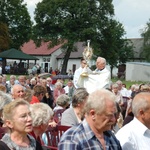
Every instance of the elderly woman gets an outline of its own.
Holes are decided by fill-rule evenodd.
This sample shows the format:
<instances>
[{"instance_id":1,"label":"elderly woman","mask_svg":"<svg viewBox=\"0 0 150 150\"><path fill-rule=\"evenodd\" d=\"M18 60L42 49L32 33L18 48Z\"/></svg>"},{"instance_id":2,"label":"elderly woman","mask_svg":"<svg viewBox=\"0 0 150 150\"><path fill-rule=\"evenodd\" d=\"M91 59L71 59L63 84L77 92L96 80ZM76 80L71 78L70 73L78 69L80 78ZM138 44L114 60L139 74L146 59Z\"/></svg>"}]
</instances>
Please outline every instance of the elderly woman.
<instances>
[{"instance_id":1,"label":"elderly woman","mask_svg":"<svg viewBox=\"0 0 150 150\"><path fill-rule=\"evenodd\" d=\"M65 90L63 89L63 85L60 81L56 82L54 92L53 90L54 102L56 105L56 100L58 97L59 96L62 94L65 94Z\"/></svg>"},{"instance_id":2,"label":"elderly woman","mask_svg":"<svg viewBox=\"0 0 150 150\"><path fill-rule=\"evenodd\" d=\"M58 110L65 109L67 109L65 108L69 106L70 97L65 94L63 94L59 96L58 97L56 100L56 105L53 110L55 112Z\"/></svg>"},{"instance_id":3,"label":"elderly woman","mask_svg":"<svg viewBox=\"0 0 150 150\"><path fill-rule=\"evenodd\" d=\"M54 114L54 119L56 123L60 124L62 114L70 104L69 101L70 103L70 97L65 94L63 94L59 96L56 100L56 105L54 109L53 108Z\"/></svg>"},{"instance_id":4,"label":"elderly woman","mask_svg":"<svg viewBox=\"0 0 150 150\"><path fill-rule=\"evenodd\" d=\"M33 127L32 126L32 122L31 113L29 108L29 104L26 101L22 100L16 100L18 101L13 101L5 106L3 110L3 119L5 124L9 129L9 133L6 133L1 140L0 145L0 149L3 150L42 150L42 149L41 145L31 136L27 134L32 131Z\"/></svg>"},{"instance_id":5,"label":"elderly woman","mask_svg":"<svg viewBox=\"0 0 150 150\"><path fill-rule=\"evenodd\" d=\"M119 85L116 83L115 82L112 86L112 92L115 94L116 98L116 102L120 105L118 106L123 106L123 99L122 95L119 91Z\"/></svg>"},{"instance_id":6,"label":"elderly woman","mask_svg":"<svg viewBox=\"0 0 150 150\"><path fill-rule=\"evenodd\" d=\"M39 141L42 145L43 143L42 138L42 134L44 133L48 126L49 122L53 116L53 112L51 108L46 104L42 103L36 103L30 106L31 111L31 115L33 119L33 131L31 133L32 136Z\"/></svg>"}]
</instances>

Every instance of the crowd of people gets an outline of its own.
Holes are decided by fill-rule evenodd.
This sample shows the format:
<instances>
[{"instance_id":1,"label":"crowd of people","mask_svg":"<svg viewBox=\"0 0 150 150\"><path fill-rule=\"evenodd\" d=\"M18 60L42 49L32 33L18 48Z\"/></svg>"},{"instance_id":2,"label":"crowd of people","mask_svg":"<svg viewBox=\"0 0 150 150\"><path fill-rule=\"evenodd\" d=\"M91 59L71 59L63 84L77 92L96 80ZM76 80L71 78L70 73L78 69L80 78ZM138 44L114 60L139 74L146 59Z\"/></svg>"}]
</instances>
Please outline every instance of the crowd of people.
<instances>
[{"instance_id":1,"label":"crowd of people","mask_svg":"<svg viewBox=\"0 0 150 150\"><path fill-rule=\"evenodd\" d=\"M43 145L47 144L45 140L44 133L48 126L54 127L58 125L68 126L70 127L62 136L58 146L58 150L78 150L82 149L103 150L148 150L150 141L150 84L133 84L128 90L126 87L120 80L114 83L111 82L110 77L110 73L106 68L106 59L98 56L96 63L96 70L92 71L88 68L87 63L84 59L81 59L81 67L75 71L73 81L68 79L65 83L63 79L58 79L54 85L51 77L28 76L20 75L17 79L15 75L10 75L10 78L7 82L7 75L0 76L0 125L6 129L6 133L0 141L0 149L7 150L15 149L18 150L43 150ZM90 74L95 75L98 83L99 81L96 77L103 77L103 85L97 86L94 91L90 93L87 89L91 87L82 86L79 83L80 77L86 78L86 82L90 78ZM87 74L84 77L85 69Z\"/></svg>"}]
</instances>

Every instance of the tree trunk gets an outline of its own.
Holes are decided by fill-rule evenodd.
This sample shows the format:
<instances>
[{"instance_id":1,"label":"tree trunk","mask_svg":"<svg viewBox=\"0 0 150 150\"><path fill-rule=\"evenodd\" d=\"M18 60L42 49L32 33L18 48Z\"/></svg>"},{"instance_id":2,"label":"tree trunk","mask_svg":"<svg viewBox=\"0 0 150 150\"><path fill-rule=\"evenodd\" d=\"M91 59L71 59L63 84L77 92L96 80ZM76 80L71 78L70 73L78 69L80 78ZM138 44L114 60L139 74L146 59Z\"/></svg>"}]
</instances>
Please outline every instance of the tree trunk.
<instances>
[{"instance_id":1,"label":"tree trunk","mask_svg":"<svg viewBox=\"0 0 150 150\"><path fill-rule=\"evenodd\" d=\"M68 49L66 52L66 53L63 59L64 59L63 62L62 69L61 70L61 74L66 75L67 70L66 72L68 62L71 52L72 51Z\"/></svg>"}]
</instances>

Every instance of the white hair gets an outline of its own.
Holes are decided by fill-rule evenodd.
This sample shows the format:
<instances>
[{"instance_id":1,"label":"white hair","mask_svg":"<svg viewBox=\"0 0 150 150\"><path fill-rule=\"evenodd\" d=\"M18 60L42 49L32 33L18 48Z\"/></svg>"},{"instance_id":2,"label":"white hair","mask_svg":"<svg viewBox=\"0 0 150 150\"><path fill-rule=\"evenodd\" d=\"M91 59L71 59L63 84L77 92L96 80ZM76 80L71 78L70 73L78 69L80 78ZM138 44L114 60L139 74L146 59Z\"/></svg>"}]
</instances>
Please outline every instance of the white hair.
<instances>
[{"instance_id":1,"label":"white hair","mask_svg":"<svg viewBox=\"0 0 150 150\"><path fill-rule=\"evenodd\" d=\"M10 95L5 93L1 91L0 92L0 111L3 110L4 106L12 101L12 99Z\"/></svg>"},{"instance_id":2,"label":"white hair","mask_svg":"<svg viewBox=\"0 0 150 150\"><path fill-rule=\"evenodd\" d=\"M39 126L43 124L48 124L48 123L50 119L53 115L53 111L52 110L47 104L41 103L37 103L30 105L31 114L33 123L33 127L35 127Z\"/></svg>"},{"instance_id":3,"label":"white hair","mask_svg":"<svg viewBox=\"0 0 150 150\"><path fill-rule=\"evenodd\" d=\"M106 102L108 101L112 101L114 104L115 105L116 105L115 102L116 97L115 96L113 93L108 90L104 89L99 89L101 90L97 90L90 94L86 103L85 108L85 113L89 114L90 110L93 109L97 112L96 113L100 114L104 112L106 106Z\"/></svg>"}]
</instances>

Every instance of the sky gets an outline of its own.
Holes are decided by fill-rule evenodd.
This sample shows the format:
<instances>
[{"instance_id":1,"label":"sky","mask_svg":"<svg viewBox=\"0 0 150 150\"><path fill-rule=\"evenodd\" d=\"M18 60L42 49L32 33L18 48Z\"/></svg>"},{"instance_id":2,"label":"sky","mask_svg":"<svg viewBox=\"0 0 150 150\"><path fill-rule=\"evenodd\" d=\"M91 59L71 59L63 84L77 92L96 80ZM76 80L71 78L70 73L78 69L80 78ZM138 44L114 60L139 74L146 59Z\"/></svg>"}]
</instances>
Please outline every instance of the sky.
<instances>
[{"instance_id":1,"label":"sky","mask_svg":"<svg viewBox=\"0 0 150 150\"><path fill-rule=\"evenodd\" d=\"M115 19L118 21L123 24L126 33L125 37L128 38L140 38L141 36L142 31L146 25L150 18L150 0L113 0L115 15ZM32 19L33 19L33 13L37 3L43 0L24 0L25 3L27 3L28 10L30 14Z\"/></svg>"}]
</instances>

